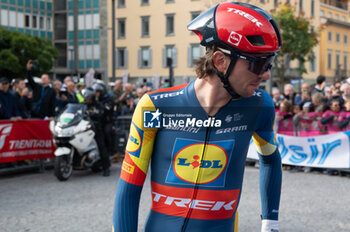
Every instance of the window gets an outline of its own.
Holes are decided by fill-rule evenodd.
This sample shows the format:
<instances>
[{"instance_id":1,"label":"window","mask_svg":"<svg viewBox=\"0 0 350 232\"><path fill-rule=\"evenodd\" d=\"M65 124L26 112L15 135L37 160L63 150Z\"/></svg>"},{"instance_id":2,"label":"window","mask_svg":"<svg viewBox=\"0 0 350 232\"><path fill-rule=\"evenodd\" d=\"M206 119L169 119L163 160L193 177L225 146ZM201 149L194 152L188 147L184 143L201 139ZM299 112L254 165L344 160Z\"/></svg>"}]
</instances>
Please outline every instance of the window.
<instances>
[{"instance_id":1,"label":"window","mask_svg":"<svg viewBox=\"0 0 350 232\"><path fill-rule=\"evenodd\" d=\"M265 3L265 0L260 0L260 3Z\"/></svg>"},{"instance_id":2,"label":"window","mask_svg":"<svg viewBox=\"0 0 350 232\"><path fill-rule=\"evenodd\" d=\"M344 41L344 44L347 45L348 41L348 35L346 34L344 34L344 39L343 37Z\"/></svg>"},{"instance_id":3,"label":"window","mask_svg":"<svg viewBox=\"0 0 350 232\"><path fill-rule=\"evenodd\" d=\"M25 27L30 27L30 16L29 15L25 15L25 24L24 22Z\"/></svg>"},{"instance_id":4,"label":"window","mask_svg":"<svg viewBox=\"0 0 350 232\"><path fill-rule=\"evenodd\" d=\"M311 16L314 16L314 7L315 3L314 5L314 0L311 0Z\"/></svg>"},{"instance_id":5,"label":"window","mask_svg":"<svg viewBox=\"0 0 350 232\"><path fill-rule=\"evenodd\" d=\"M125 38L126 36L126 28L125 23L126 25L126 19L124 18L120 18L116 20L118 21L117 25L118 23L117 37L120 38Z\"/></svg>"},{"instance_id":6,"label":"window","mask_svg":"<svg viewBox=\"0 0 350 232\"><path fill-rule=\"evenodd\" d=\"M299 5L299 11L302 12L303 10L303 0L300 0Z\"/></svg>"},{"instance_id":7,"label":"window","mask_svg":"<svg viewBox=\"0 0 350 232\"><path fill-rule=\"evenodd\" d=\"M166 3L171 3L175 2L175 0L166 0Z\"/></svg>"},{"instance_id":8,"label":"window","mask_svg":"<svg viewBox=\"0 0 350 232\"><path fill-rule=\"evenodd\" d=\"M47 17L46 24L46 26L47 30L51 30L52 26L51 28L51 17Z\"/></svg>"},{"instance_id":9,"label":"window","mask_svg":"<svg viewBox=\"0 0 350 232\"><path fill-rule=\"evenodd\" d=\"M201 12L199 11L193 11L195 12L191 12L191 20L192 20L199 16Z\"/></svg>"},{"instance_id":10,"label":"window","mask_svg":"<svg viewBox=\"0 0 350 232\"><path fill-rule=\"evenodd\" d=\"M203 54L203 50L199 44L192 44L188 49L188 65L189 67L193 67L195 63L195 61L199 59Z\"/></svg>"},{"instance_id":11,"label":"window","mask_svg":"<svg viewBox=\"0 0 350 232\"><path fill-rule=\"evenodd\" d=\"M150 16L142 16L141 19L141 36L144 37L149 37L149 20Z\"/></svg>"},{"instance_id":12,"label":"window","mask_svg":"<svg viewBox=\"0 0 350 232\"><path fill-rule=\"evenodd\" d=\"M328 42L332 42L332 32L330 31L328 31Z\"/></svg>"},{"instance_id":13,"label":"window","mask_svg":"<svg viewBox=\"0 0 350 232\"><path fill-rule=\"evenodd\" d=\"M338 31L336 34L336 42L339 43L340 43L340 33Z\"/></svg>"},{"instance_id":14,"label":"window","mask_svg":"<svg viewBox=\"0 0 350 232\"><path fill-rule=\"evenodd\" d=\"M168 45L163 48L163 54L162 61L163 59L162 65L163 63L163 68L165 68L169 66L169 62L171 62L173 68L177 66L177 50L174 45Z\"/></svg>"},{"instance_id":15,"label":"window","mask_svg":"<svg viewBox=\"0 0 350 232\"><path fill-rule=\"evenodd\" d=\"M345 16L342 16L342 22L345 22L346 20Z\"/></svg>"},{"instance_id":16,"label":"window","mask_svg":"<svg viewBox=\"0 0 350 232\"><path fill-rule=\"evenodd\" d=\"M274 0L274 7L278 7L278 0Z\"/></svg>"},{"instance_id":17,"label":"window","mask_svg":"<svg viewBox=\"0 0 350 232\"><path fill-rule=\"evenodd\" d=\"M320 12L320 17L323 17L324 15L324 11L322 9Z\"/></svg>"},{"instance_id":18,"label":"window","mask_svg":"<svg viewBox=\"0 0 350 232\"><path fill-rule=\"evenodd\" d=\"M118 8L125 8L126 4L125 6L125 0L118 0L117 5Z\"/></svg>"},{"instance_id":19,"label":"window","mask_svg":"<svg viewBox=\"0 0 350 232\"><path fill-rule=\"evenodd\" d=\"M45 28L44 25L44 17L40 16L39 21L39 25L40 29L44 29Z\"/></svg>"},{"instance_id":20,"label":"window","mask_svg":"<svg viewBox=\"0 0 350 232\"><path fill-rule=\"evenodd\" d=\"M38 16L34 15L32 17L32 26L33 28L37 28L37 17Z\"/></svg>"},{"instance_id":21,"label":"window","mask_svg":"<svg viewBox=\"0 0 350 232\"><path fill-rule=\"evenodd\" d=\"M327 63L327 68L330 69L332 68L332 50L328 50L328 53L327 60L328 58Z\"/></svg>"},{"instance_id":22,"label":"window","mask_svg":"<svg viewBox=\"0 0 350 232\"><path fill-rule=\"evenodd\" d=\"M141 47L141 49L139 51L138 64L139 68L151 68L152 66L152 50L147 46L145 47Z\"/></svg>"},{"instance_id":23,"label":"window","mask_svg":"<svg viewBox=\"0 0 350 232\"><path fill-rule=\"evenodd\" d=\"M311 57L313 57L312 61L311 59L310 62L310 70L311 72L315 72L316 70L316 58L314 52L311 52Z\"/></svg>"},{"instance_id":24,"label":"window","mask_svg":"<svg viewBox=\"0 0 350 232\"><path fill-rule=\"evenodd\" d=\"M339 15L337 13L335 16L335 20L339 20Z\"/></svg>"},{"instance_id":25,"label":"window","mask_svg":"<svg viewBox=\"0 0 350 232\"><path fill-rule=\"evenodd\" d=\"M345 51L344 53L343 58L343 69L346 70L347 70L348 66L348 55Z\"/></svg>"},{"instance_id":26,"label":"window","mask_svg":"<svg viewBox=\"0 0 350 232\"><path fill-rule=\"evenodd\" d=\"M332 16L331 12L328 12L327 16L328 18L332 18Z\"/></svg>"},{"instance_id":27,"label":"window","mask_svg":"<svg viewBox=\"0 0 350 232\"><path fill-rule=\"evenodd\" d=\"M127 51L126 48L122 47L124 48L117 48L116 61L116 68L118 69L127 68L128 65L127 64L128 59L127 55Z\"/></svg>"},{"instance_id":28,"label":"window","mask_svg":"<svg viewBox=\"0 0 350 232\"><path fill-rule=\"evenodd\" d=\"M141 5L149 5L149 0L141 0Z\"/></svg>"},{"instance_id":29,"label":"window","mask_svg":"<svg viewBox=\"0 0 350 232\"><path fill-rule=\"evenodd\" d=\"M336 51L336 69L339 69L340 67L340 52L338 51Z\"/></svg>"},{"instance_id":30,"label":"window","mask_svg":"<svg viewBox=\"0 0 350 232\"><path fill-rule=\"evenodd\" d=\"M169 36L175 35L174 34L174 14L169 14L167 15L166 16L166 35Z\"/></svg>"},{"instance_id":31,"label":"window","mask_svg":"<svg viewBox=\"0 0 350 232\"><path fill-rule=\"evenodd\" d=\"M314 33L314 26L310 26L310 32L313 33Z\"/></svg>"}]
</instances>

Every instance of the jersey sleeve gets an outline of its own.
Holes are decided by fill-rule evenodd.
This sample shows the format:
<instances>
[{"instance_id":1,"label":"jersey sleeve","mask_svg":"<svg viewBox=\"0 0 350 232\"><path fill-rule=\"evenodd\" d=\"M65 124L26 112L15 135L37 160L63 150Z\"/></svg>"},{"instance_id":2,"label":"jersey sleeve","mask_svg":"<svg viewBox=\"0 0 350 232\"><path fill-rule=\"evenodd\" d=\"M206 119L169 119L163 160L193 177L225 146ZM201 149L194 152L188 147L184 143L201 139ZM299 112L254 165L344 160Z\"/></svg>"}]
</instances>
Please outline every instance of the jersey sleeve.
<instances>
[{"instance_id":1,"label":"jersey sleeve","mask_svg":"<svg viewBox=\"0 0 350 232\"><path fill-rule=\"evenodd\" d=\"M262 211L262 219L278 220L279 206L281 190L282 174L280 153L278 151L273 127L275 116L275 111L273 103L270 96L264 91L264 98L262 106L257 119L255 132L253 136L253 139L258 151L260 171L260 188Z\"/></svg>"},{"instance_id":2,"label":"jersey sleeve","mask_svg":"<svg viewBox=\"0 0 350 232\"><path fill-rule=\"evenodd\" d=\"M113 222L113 231L118 232L137 232L139 202L142 189L146 176L153 149L153 146L157 130L153 129L143 128L143 110L155 110L155 107L149 96L146 93L140 100L133 115L130 127L130 131L126 149L125 157L121 169L120 179L118 183L114 209Z\"/></svg>"}]
</instances>

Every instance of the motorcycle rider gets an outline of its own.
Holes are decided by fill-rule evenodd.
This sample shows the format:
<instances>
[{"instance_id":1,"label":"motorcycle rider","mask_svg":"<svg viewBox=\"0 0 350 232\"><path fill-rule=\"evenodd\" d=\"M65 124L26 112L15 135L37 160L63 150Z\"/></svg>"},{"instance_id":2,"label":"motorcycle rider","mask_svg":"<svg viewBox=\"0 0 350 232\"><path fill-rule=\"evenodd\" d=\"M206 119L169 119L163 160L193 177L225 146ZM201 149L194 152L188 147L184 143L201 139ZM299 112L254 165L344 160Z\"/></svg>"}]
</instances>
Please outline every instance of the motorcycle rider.
<instances>
[{"instance_id":1,"label":"motorcycle rider","mask_svg":"<svg viewBox=\"0 0 350 232\"><path fill-rule=\"evenodd\" d=\"M105 136L103 132L103 122L106 120L104 112L104 106L98 101L96 101L96 93L95 89L91 87L86 87L82 92L85 102L87 106L87 112L94 125L95 137L95 139L99 147L102 164L103 172L103 176L109 176L110 174L110 161L108 153L106 149L105 142Z\"/></svg>"},{"instance_id":2,"label":"motorcycle rider","mask_svg":"<svg viewBox=\"0 0 350 232\"><path fill-rule=\"evenodd\" d=\"M109 157L113 154L113 149L114 127L113 117L114 113L114 102L112 98L108 95L108 93L106 85L102 83L97 82L92 85L92 88L94 88L96 92L96 98L94 98L104 106L104 112L102 126L105 137L105 143Z\"/></svg>"}]
</instances>

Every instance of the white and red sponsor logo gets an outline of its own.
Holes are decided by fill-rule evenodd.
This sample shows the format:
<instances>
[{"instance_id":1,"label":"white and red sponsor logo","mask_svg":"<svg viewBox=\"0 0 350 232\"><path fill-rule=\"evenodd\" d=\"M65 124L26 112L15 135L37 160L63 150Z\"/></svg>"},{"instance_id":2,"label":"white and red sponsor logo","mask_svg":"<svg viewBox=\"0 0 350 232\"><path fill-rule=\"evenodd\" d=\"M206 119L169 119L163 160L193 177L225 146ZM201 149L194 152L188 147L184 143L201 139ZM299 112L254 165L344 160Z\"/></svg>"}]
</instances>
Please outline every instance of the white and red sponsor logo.
<instances>
[{"instance_id":1,"label":"white and red sponsor logo","mask_svg":"<svg viewBox=\"0 0 350 232\"><path fill-rule=\"evenodd\" d=\"M239 34L233 31L232 31L228 39L228 42L235 46L238 46L242 38L242 35Z\"/></svg>"},{"instance_id":2,"label":"white and red sponsor logo","mask_svg":"<svg viewBox=\"0 0 350 232\"><path fill-rule=\"evenodd\" d=\"M10 133L12 129L12 123L10 124L4 124L0 125L0 151L4 146L6 138Z\"/></svg>"},{"instance_id":3,"label":"white and red sponsor logo","mask_svg":"<svg viewBox=\"0 0 350 232\"><path fill-rule=\"evenodd\" d=\"M208 220L219 219L223 219L232 217L238 205L239 189L231 190L207 190L199 189L195 190L190 188L184 188L165 186L152 182L152 210L161 213L174 216Z\"/></svg>"}]
</instances>

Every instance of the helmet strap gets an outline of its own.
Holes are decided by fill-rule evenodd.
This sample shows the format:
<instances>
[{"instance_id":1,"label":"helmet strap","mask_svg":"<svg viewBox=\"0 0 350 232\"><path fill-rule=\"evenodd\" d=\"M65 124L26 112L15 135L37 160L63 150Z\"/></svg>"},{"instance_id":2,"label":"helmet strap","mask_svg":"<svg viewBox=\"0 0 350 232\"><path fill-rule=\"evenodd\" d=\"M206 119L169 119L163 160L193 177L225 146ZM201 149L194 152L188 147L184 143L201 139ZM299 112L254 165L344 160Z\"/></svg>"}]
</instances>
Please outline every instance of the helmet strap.
<instances>
[{"instance_id":1,"label":"helmet strap","mask_svg":"<svg viewBox=\"0 0 350 232\"><path fill-rule=\"evenodd\" d=\"M239 99L241 96L234 91L229 82L229 77L235 65L238 58L234 56L231 56L231 61L229 66L225 74L224 74L221 72L214 66L214 69L217 75L220 79L223 84L223 86L230 95L231 95L232 99Z\"/></svg>"}]
</instances>

